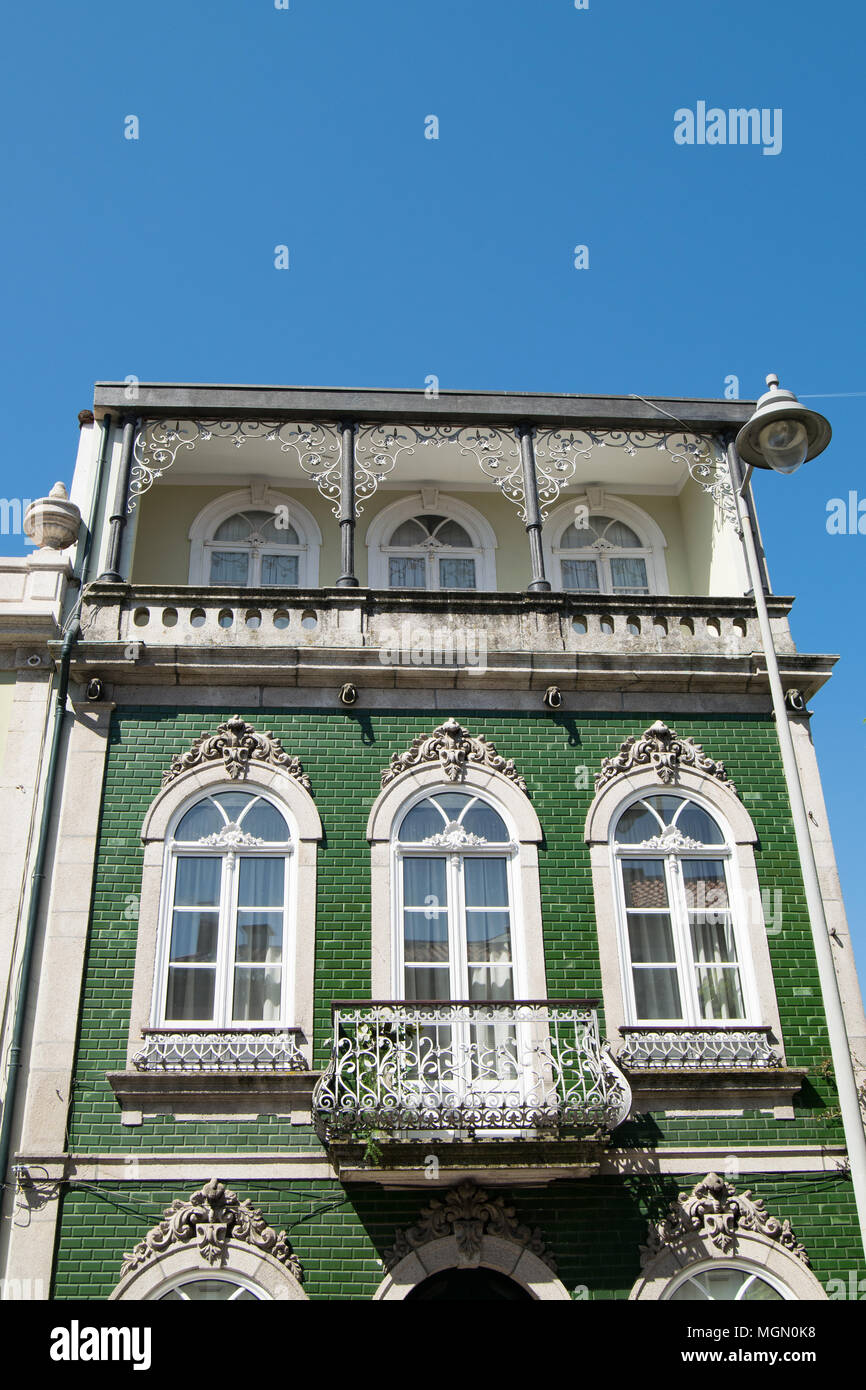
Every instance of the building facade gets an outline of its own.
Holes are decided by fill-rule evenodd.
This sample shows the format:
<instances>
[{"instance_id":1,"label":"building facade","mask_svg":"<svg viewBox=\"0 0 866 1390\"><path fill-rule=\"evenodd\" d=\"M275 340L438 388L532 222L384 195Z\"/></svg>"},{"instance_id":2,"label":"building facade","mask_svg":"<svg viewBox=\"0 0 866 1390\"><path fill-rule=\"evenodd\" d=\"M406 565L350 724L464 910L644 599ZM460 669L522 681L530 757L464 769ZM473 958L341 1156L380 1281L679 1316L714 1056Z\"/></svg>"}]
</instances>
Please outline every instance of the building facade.
<instances>
[{"instance_id":1,"label":"building facade","mask_svg":"<svg viewBox=\"0 0 866 1390\"><path fill-rule=\"evenodd\" d=\"M751 412L742 402L623 399L144 385L103 384L83 416L71 498L45 548L8 567L0 610L7 745L2 790L11 836L4 893L5 1035L9 1153L3 1236L7 1296L108 1299L817 1299L839 1296L866 1273L792 822L723 444ZM797 651L787 623L792 600L772 594L768 595L857 1076L866 1065L866 1031L806 709L835 659Z\"/></svg>"}]
</instances>

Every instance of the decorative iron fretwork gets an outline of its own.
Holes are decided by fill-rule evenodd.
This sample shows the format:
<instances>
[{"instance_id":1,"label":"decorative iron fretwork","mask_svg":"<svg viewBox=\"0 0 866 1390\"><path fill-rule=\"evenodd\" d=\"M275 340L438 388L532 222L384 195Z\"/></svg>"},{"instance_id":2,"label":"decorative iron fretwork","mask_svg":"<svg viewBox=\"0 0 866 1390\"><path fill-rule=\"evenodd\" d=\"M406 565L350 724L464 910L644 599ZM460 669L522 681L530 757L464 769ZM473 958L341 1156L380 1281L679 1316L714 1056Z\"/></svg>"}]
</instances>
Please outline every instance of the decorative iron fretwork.
<instances>
[{"instance_id":1,"label":"decorative iron fretwork","mask_svg":"<svg viewBox=\"0 0 866 1390\"><path fill-rule=\"evenodd\" d=\"M677 1027L654 1028L637 1025L622 1027L624 1045L618 1056L618 1061L632 1067L668 1070L685 1069L715 1070L776 1068L782 1065L780 1057L769 1043L769 1026L749 1029L725 1028Z\"/></svg>"},{"instance_id":2,"label":"decorative iron fretwork","mask_svg":"<svg viewBox=\"0 0 866 1390\"><path fill-rule=\"evenodd\" d=\"M483 735L473 737L452 717L434 729L431 736L418 735L413 741L409 749L401 754L392 754L389 767L381 774L381 787L385 787L402 773L427 764L437 764L449 782L463 781L470 767L484 767L499 772L514 782L521 790L526 791L526 783L516 770L513 760L501 757Z\"/></svg>"},{"instance_id":3,"label":"decorative iron fretwork","mask_svg":"<svg viewBox=\"0 0 866 1390\"><path fill-rule=\"evenodd\" d=\"M302 1267L289 1242L285 1231L277 1232L267 1224L261 1211L213 1178L187 1200L176 1199L165 1211L163 1220L150 1230L129 1255L125 1253L121 1276L130 1274L149 1261L160 1257L176 1246L196 1247L206 1262L213 1265L226 1264L229 1241L245 1243L281 1262L300 1283L304 1280Z\"/></svg>"},{"instance_id":4,"label":"decorative iron fretwork","mask_svg":"<svg viewBox=\"0 0 866 1390\"><path fill-rule=\"evenodd\" d=\"M224 1031L192 1032L159 1030L145 1033L143 1046L132 1058L133 1065L140 1071L181 1072L244 1072L248 1071L295 1072L308 1070L307 1062L297 1045L294 1033L287 1030Z\"/></svg>"},{"instance_id":5,"label":"decorative iron fretwork","mask_svg":"<svg viewBox=\"0 0 866 1390\"><path fill-rule=\"evenodd\" d=\"M738 530L739 524L735 499L726 458L713 439L684 432L610 429L540 428L535 431L535 459L542 518L546 517L550 507L574 477L580 460L589 461L595 448L609 447L623 450L628 456L635 456L641 449L653 449L667 453L674 462L685 465L690 475L720 508L724 516Z\"/></svg>"},{"instance_id":6,"label":"decorative iron fretwork","mask_svg":"<svg viewBox=\"0 0 866 1390\"><path fill-rule=\"evenodd\" d=\"M641 1263L643 1268L664 1249L695 1237L706 1237L723 1255L736 1251L739 1233L755 1233L774 1241L809 1267L810 1262L804 1247L797 1241L788 1220L781 1221L767 1214L762 1201L752 1197L750 1190L738 1195L734 1186L715 1173L710 1173L687 1194L681 1194L664 1219L650 1222L647 1245L641 1248Z\"/></svg>"},{"instance_id":7,"label":"decorative iron fretwork","mask_svg":"<svg viewBox=\"0 0 866 1390\"><path fill-rule=\"evenodd\" d=\"M235 780L245 778L251 762L279 768L291 776L309 792L310 780L304 773L299 759L286 753L278 739L269 731L260 733L236 714L225 723L218 726L217 733L212 735L203 733L186 753L175 755L168 770L162 777L163 788L185 772L211 762L222 762L229 777Z\"/></svg>"},{"instance_id":8,"label":"decorative iron fretwork","mask_svg":"<svg viewBox=\"0 0 866 1390\"><path fill-rule=\"evenodd\" d=\"M597 1016L594 1009L530 1003L381 1003L335 1010L331 1063L314 1091L313 1106L317 1130L326 1141L349 1140L373 1129L394 1136L411 1138L419 1132L501 1130L575 1134L596 1139L620 1125L630 1111L631 1093L627 1080L599 1038Z\"/></svg>"},{"instance_id":9,"label":"decorative iron fretwork","mask_svg":"<svg viewBox=\"0 0 866 1390\"><path fill-rule=\"evenodd\" d=\"M128 511L132 513L138 500L175 462L180 452L194 450L199 444L215 440L229 440L237 450L252 440L262 440L279 445L281 452L293 455L303 473L315 483L321 495L332 503L334 514L339 515L341 483L342 435L336 423L306 422L278 420L201 420L180 419L147 421L137 433L134 445Z\"/></svg>"},{"instance_id":10,"label":"decorative iron fretwork","mask_svg":"<svg viewBox=\"0 0 866 1390\"><path fill-rule=\"evenodd\" d=\"M524 500L519 439L516 430L482 425L464 426L444 423L422 424L368 424L359 425L356 440L356 495L362 499L374 492L379 480L391 472L402 456L414 456L419 449L455 446L463 456L474 458L487 478L510 500L522 504ZM526 519L525 512L521 510L521 519Z\"/></svg>"},{"instance_id":11,"label":"decorative iron fretwork","mask_svg":"<svg viewBox=\"0 0 866 1390\"><path fill-rule=\"evenodd\" d=\"M439 1239L453 1236L457 1244L459 1267L477 1267L480 1263L483 1237L496 1237L523 1247L542 1261L555 1274L556 1262L547 1249L539 1229L526 1226L519 1221L515 1211L502 1195L491 1196L469 1179L449 1189L442 1199L435 1198L421 1210L419 1223L397 1232L395 1243L385 1254L385 1268L390 1271L404 1258L422 1246Z\"/></svg>"},{"instance_id":12,"label":"decorative iron fretwork","mask_svg":"<svg viewBox=\"0 0 866 1390\"><path fill-rule=\"evenodd\" d=\"M729 778L722 762L711 759L705 755L701 746L688 737L680 737L660 720L656 720L641 736L632 735L624 741L618 754L603 760L602 771L595 777L595 789L597 793L616 777L647 767L656 773L660 782L667 784L676 783L681 767L686 767L715 778L729 787L733 793L737 790Z\"/></svg>"}]
</instances>

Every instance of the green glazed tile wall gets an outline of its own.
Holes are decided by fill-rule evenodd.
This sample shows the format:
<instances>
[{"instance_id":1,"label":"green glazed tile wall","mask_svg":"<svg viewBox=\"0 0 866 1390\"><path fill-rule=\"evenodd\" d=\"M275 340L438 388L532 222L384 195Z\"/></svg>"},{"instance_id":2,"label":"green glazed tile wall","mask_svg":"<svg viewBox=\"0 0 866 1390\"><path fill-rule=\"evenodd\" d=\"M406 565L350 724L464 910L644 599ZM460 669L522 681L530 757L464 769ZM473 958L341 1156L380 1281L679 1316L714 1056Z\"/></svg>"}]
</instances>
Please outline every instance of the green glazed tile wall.
<instances>
[{"instance_id":1,"label":"green glazed tile wall","mask_svg":"<svg viewBox=\"0 0 866 1390\"><path fill-rule=\"evenodd\" d=\"M313 1132L275 1118L232 1124L178 1123L167 1117L124 1129L104 1072L124 1066L135 947L135 905L143 859L139 834L144 814L173 755L187 749L195 738L238 711L257 727L271 729L307 771L326 834L319 851L316 969L316 1055L321 1065L328 1053L331 1000L369 996L369 857L365 821L392 753L405 750L415 735L442 722L442 713L196 710L126 708L115 712L111 734L70 1124L70 1146L77 1152L229 1149L318 1150ZM754 1113L739 1119L646 1120L624 1125L616 1142L635 1145L840 1142L841 1130L831 1113L835 1097L817 1070L830 1053L782 772L772 722L749 715L691 720L652 707L641 715L543 716L510 712L467 714L456 704L452 712L474 734L484 734L524 775L545 835L539 862L550 996L600 996L601 990L589 858L582 834L595 771L629 734L642 732L657 716L702 744L709 755L723 760L755 822L760 839L757 858L762 890L781 894L782 930L769 938L789 1065L812 1069L792 1122ZM577 767L588 767L588 787L575 789Z\"/></svg>"}]
</instances>

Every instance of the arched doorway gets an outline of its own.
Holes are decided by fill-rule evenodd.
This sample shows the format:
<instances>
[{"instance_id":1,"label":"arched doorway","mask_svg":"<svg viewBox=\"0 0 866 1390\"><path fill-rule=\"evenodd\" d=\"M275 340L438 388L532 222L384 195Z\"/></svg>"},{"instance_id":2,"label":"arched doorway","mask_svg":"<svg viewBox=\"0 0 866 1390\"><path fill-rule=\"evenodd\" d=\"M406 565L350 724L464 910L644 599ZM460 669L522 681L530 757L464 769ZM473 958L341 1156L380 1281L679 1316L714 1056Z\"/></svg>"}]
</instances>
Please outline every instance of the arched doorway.
<instances>
[{"instance_id":1,"label":"arched doorway","mask_svg":"<svg viewBox=\"0 0 866 1390\"><path fill-rule=\"evenodd\" d=\"M496 1300L533 1301L527 1289L506 1276L494 1270L483 1268L450 1268L431 1275L415 1287L406 1297L406 1301L483 1301Z\"/></svg>"}]
</instances>

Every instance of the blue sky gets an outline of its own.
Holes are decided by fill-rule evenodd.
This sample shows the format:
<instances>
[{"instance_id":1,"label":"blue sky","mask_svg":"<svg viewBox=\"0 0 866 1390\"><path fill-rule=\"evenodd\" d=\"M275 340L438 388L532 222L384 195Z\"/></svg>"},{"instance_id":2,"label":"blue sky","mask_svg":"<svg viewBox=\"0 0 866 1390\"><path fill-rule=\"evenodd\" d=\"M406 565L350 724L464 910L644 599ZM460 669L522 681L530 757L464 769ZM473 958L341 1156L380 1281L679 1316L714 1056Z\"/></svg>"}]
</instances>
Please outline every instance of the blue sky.
<instances>
[{"instance_id":1,"label":"blue sky","mask_svg":"<svg viewBox=\"0 0 866 1390\"><path fill-rule=\"evenodd\" d=\"M866 705L860 610L866 536L827 534L827 501L856 490L864 498L859 422L866 407L866 365L862 349L864 184L858 171L864 114L862 9L794 0L593 0L581 11L569 0L294 0L282 11L271 0L69 5L52 0L6 13L3 94L5 319L3 496L36 496L72 473L79 409L90 405L96 378L418 387L434 372L443 388L720 397L733 373L745 398L757 394L769 369L831 417L835 440L826 455L791 479L759 478L756 491L775 590L799 595L792 622L801 649L843 654L838 674L813 702L815 735L862 975L866 975L866 892L860 812ZM698 105L782 109L782 151L766 156L760 146L675 144L674 111ZM274 269L274 246L289 246L290 270ZM574 270L575 245L589 247L589 269ZM139 140L124 139L126 116L139 117ZM439 117L439 140L424 139L426 116ZM20 538L3 536L4 552L21 552Z\"/></svg>"}]
</instances>

